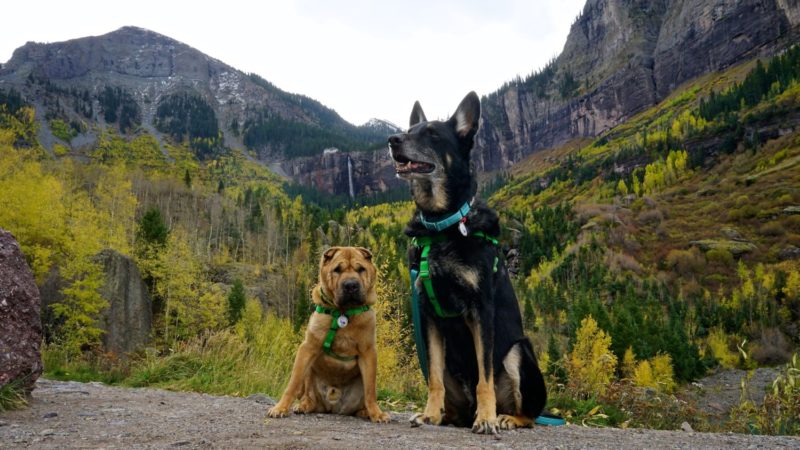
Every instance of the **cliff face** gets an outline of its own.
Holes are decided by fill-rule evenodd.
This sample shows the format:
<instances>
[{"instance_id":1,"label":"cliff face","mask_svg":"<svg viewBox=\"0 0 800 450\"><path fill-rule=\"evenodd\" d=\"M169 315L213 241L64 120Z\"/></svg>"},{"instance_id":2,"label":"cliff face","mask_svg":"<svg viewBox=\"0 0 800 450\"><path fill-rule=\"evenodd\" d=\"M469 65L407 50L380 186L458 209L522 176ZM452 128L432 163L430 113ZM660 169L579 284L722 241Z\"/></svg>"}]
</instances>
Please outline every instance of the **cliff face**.
<instances>
[{"instance_id":1,"label":"cliff face","mask_svg":"<svg viewBox=\"0 0 800 450\"><path fill-rule=\"evenodd\" d=\"M789 0L730 0L726 1L676 0L639 1L631 0L588 0L581 15L572 26L562 54L539 75L507 85L483 99L483 120L474 155L478 167L484 171L505 168L536 150L558 145L573 137L593 137L663 99L682 83L702 74L721 69L750 58L769 55L796 41L800 19L800 2Z\"/></svg>"},{"instance_id":2,"label":"cliff face","mask_svg":"<svg viewBox=\"0 0 800 450\"><path fill-rule=\"evenodd\" d=\"M405 187L406 183L396 177L393 164L385 151L355 152L326 151L323 155L285 160L279 164L279 169L282 174L301 184L312 187L318 190L338 195L370 195L396 188Z\"/></svg>"}]
</instances>

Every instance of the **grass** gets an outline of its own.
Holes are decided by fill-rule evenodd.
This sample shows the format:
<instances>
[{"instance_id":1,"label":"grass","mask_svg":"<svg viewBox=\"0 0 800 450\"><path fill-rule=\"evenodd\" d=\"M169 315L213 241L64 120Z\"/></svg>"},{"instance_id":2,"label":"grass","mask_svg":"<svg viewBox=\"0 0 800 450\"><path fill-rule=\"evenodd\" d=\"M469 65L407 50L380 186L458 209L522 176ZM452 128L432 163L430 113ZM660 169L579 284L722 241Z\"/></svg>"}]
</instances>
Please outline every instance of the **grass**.
<instances>
[{"instance_id":1,"label":"grass","mask_svg":"<svg viewBox=\"0 0 800 450\"><path fill-rule=\"evenodd\" d=\"M19 381L13 381L0 387L0 412L8 411L22 408L27 405L27 397Z\"/></svg>"},{"instance_id":2,"label":"grass","mask_svg":"<svg viewBox=\"0 0 800 450\"><path fill-rule=\"evenodd\" d=\"M271 314L261 317L260 308L248 309L235 328L211 331L184 342L175 343L171 353L160 355L152 351L131 355L126 359L117 359L112 354L88 353L76 358L70 357L58 346L46 345L43 350L45 377L60 380L87 381L100 381L107 384L132 387L152 387L170 390L199 392L220 395L245 396L256 393L277 397L281 395L290 376L296 350L301 341L303 334L294 330L290 321ZM393 347L397 344L385 341L391 337L381 335L379 339L379 357L378 384L383 388L378 392L381 402L393 408L419 405L424 394L417 366L401 357L404 353ZM389 330L397 328L399 324L386 321L383 328Z\"/></svg>"}]
</instances>

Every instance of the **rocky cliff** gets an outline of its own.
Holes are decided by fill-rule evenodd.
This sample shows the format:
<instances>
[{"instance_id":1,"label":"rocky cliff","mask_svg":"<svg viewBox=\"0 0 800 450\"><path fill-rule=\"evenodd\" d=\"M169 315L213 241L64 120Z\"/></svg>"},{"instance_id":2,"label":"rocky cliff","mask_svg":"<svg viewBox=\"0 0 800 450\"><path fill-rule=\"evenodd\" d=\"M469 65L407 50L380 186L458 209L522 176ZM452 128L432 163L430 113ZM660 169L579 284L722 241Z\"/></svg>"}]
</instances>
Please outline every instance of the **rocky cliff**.
<instances>
[{"instance_id":1,"label":"rocky cliff","mask_svg":"<svg viewBox=\"0 0 800 450\"><path fill-rule=\"evenodd\" d=\"M769 56L797 41L800 16L800 3L792 0L740 0L736 1L668 0L645 1L631 0L588 0L582 13L572 26L563 51L550 65L525 79L516 80L483 98L483 125L478 138L474 157L479 168L486 170L505 168L536 150L559 145L572 138L596 136L663 99L682 83L700 75L721 69L750 58Z\"/></svg>"},{"instance_id":2,"label":"rocky cliff","mask_svg":"<svg viewBox=\"0 0 800 450\"><path fill-rule=\"evenodd\" d=\"M100 290L101 295L109 301L109 306L101 314L100 326L104 331L102 338L105 351L123 354L140 349L149 342L152 323L152 307L147 287L135 262L131 258L112 250L107 249L99 253L96 257L96 261L102 265L105 276L104 283Z\"/></svg>"}]
</instances>

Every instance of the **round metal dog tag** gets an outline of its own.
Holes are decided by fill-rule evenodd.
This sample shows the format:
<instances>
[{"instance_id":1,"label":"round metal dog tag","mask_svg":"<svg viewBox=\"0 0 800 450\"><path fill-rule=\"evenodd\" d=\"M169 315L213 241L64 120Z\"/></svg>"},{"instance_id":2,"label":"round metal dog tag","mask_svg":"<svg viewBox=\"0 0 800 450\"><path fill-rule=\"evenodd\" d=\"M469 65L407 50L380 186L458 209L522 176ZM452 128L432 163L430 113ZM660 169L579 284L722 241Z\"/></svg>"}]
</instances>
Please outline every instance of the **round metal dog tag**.
<instances>
[{"instance_id":1,"label":"round metal dog tag","mask_svg":"<svg viewBox=\"0 0 800 450\"><path fill-rule=\"evenodd\" d=\"M338 323L339 328L343 328L347 326L349 322L348 318L344 315L340 315L337 320L337 325Z\"/></svg>"},{"instance_id":2,"label":"round metal dog tag","mask_svg":"<svg viewBox=\"0 0 800 450\"><path fill-rule=\"evenodd\" d=\"M464 222L460 222L458 226L458 228L461 234L466 237L468 234L468 230Z\"/></svg>"}]
</instances>

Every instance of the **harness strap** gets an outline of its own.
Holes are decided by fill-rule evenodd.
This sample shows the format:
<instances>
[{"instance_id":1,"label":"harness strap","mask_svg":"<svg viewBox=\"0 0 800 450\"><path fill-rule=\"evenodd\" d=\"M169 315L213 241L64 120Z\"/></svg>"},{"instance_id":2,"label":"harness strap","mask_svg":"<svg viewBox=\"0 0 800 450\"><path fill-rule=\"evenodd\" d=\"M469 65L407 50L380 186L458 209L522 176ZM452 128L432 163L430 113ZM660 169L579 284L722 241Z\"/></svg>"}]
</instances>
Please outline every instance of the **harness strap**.
<instances>
[{"instance_id":1,"label":"harness strap","mask_svg":"<svg viewBox=\"0 0 800 450\"><path fill-rule=\"evenodd\" d=\"M431 304L437 316L444 318L451 318L459 316L460 312L453 313L444 311L435 295L429 270L428 255L432 244L446 240L444 235L416 237L412 241L416 246L422 248L420 259L418 276L422 283ZM412 289L415 289L415 284L413 279L412 284Z\"/></svg>"},{"instance_id":2,"label":"harness strap","mask_svg":"<svg viewBox=\"0 0 800 450\"><path fill-rule=\"evenodd\" d=\"M336 332L339 328L338 319L342 314L348 318L370 310L369 304L358 307L349 309L343 312L338 309L324 307L320 305L316 305L316 312L322 314L331 315L332 317L330 328L323 343L323 352L327 355L341 361L354 361L358 356L344 356L336 354L332 350L332 345Z\"/></svg>"},{"instance_id":3,"label":"harness strap","mask_svg":"<svg viewBox=\"0 0 800 450\"><path fill-rule=\"evenodd\" d=\"M448 312L443 309L436 296L433 286L430 274L428 257L432 244L438 243L447 240L447 236L441 234L433 236L423 236L412 238L412 244L421 249L418 274L413 270L411 274L412 282L412 292L415 292L415 282L418 277L422 283L428 298L437 316L441 318L451 318L460 316L461 312ZM470 234L471 237L476 237L485 240L495 246L499 245L498 240L480 231ZM492 270L496 273L499 259L495 254Z\"/></svg>"}]
</instances>

